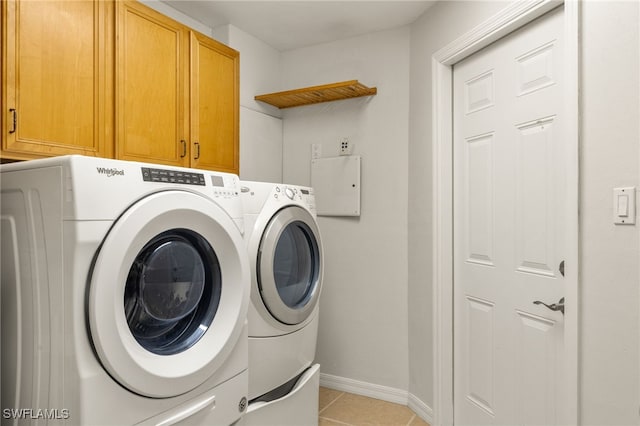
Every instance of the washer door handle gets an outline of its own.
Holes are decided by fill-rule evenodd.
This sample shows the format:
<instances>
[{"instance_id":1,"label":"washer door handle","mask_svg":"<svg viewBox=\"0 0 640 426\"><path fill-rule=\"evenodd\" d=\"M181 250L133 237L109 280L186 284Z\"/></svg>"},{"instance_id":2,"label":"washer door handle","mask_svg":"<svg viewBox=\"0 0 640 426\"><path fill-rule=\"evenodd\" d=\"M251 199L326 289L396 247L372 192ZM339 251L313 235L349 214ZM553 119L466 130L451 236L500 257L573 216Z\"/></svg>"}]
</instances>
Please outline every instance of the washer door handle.
<instances>
[{"instance_id":1,"label":"washer door handle","mask_svg":"<svg viewBox=\"0 0 640 426\"><path fill-rule=\"evenodd\" d=\"M215 408L216 399L216 395L210 395L195 403L185 404L187 406L179 406L167 413L163 413L161 418L155 417L138 424L140 426L169 426L177 424L190 417L204 410L208 407Z\"/></svg>"}]
</instances>

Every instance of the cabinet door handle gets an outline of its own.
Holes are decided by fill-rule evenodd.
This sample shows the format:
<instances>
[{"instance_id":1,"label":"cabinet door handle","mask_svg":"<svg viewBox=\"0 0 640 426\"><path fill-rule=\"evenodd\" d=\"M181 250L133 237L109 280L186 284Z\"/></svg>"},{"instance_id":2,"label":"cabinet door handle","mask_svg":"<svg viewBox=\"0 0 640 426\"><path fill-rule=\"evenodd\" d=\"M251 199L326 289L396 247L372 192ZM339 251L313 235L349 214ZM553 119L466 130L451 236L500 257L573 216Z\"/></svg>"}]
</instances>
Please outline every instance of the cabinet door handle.
<instances>
[{"instance_id":1,"label":"cabinet door handle","mask_svg":"<svg viewBox=\"0 0 640 426\"><path fill-rule=\"evenodd\" d=\"M182 155L181 153L180 158L184 158L186 155L186 142L185 140L181 140L180 142L182 146Z\"/></svg>"},{"instance_id":2,"label":"cabinet door handle","mask_svg":"<svg viewBox=\"0 0 640 426\"><path fill-rule=\"evenodd\" d=\"M194 158L196 160L200 158L200 145L198 141L194 142L194 143L196 150L196 154Z\"/></svg>"},{"instance_id":3,"label":"cabinet door handle","mask_svg":"<svg viewBox=\"0 0 640 426\"><path fill-rule=\"evenodd\" d=\"M10 108L9 111L12 115L12 127L10 131L9 129L9 134L15 133L17 129L17 110L14 108Z\"/></svg>"}]
</instances>

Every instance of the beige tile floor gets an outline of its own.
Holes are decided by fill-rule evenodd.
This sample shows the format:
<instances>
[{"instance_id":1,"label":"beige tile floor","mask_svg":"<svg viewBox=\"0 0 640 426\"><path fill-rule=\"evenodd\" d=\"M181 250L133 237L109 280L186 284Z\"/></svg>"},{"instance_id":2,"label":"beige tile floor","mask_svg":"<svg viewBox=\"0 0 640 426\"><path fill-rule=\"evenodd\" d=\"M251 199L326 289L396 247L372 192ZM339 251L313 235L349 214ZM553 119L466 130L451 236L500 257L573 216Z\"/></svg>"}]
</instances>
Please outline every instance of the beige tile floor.
<instances>
[{"instance_id":1,"label":"beige tile floor","mask_svg":"<svg viewBox=\"0 0 640 426\"><path fill-rule=\"evenodd\" d=\"M406 406L322 387L319 393L319 426L371 426L375 425L396 426L430 426Z\"/></svg>"}]
</instances>

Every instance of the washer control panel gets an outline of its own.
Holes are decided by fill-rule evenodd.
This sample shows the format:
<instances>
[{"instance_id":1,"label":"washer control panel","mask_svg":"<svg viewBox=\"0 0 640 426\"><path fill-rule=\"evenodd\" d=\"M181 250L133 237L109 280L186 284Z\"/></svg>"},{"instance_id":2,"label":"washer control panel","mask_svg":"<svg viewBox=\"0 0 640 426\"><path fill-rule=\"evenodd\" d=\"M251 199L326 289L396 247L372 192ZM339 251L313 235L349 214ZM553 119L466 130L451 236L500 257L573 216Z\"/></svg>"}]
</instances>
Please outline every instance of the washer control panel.
<instances>
[{"instance_id":1,"label":"washer control panel","mask_svg":"<svg viewBox=\"0 0 640 426\"><path fill-rule=\"evenodd\" d=\"M186 170L163 169L159 168L141 167L143 181L170 184L193 185L201 187L213 187L213 196L226 198L235 197L239 197L238 181L237 176L223 173L218 174L214 172L208 173L201 173L196 171Z\"/></svg>"},{"instance_id":2,"label":"washer control panel","mask_svg":"<svg viewBox=\"0 0 640 426\"><path fill-rule=\"evenodd\" d=\"M141 167L144 182L145 181L165 183L184 184L203 186L206 186L204 174L200 173L162 169Z\"/></svg>"}]
</instances>

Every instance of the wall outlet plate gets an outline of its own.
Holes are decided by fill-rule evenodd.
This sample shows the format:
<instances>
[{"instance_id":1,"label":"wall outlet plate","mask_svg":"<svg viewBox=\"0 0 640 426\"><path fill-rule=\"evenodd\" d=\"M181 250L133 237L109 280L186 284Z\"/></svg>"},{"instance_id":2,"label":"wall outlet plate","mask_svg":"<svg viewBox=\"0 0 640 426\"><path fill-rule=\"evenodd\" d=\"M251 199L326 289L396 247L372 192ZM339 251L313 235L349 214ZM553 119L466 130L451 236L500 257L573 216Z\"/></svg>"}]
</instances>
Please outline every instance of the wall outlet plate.
<instances>
[{"instance_id":1,"label":"wall outlet plate","mask_svg":"<svg viewBox=\"0 0 640 426\"><path fill-rule=\"evenodd\" d=\"M339 155L343 156L344 155L352 155L353 153L353 144L349 139L348 137L341 137L339 141Z\"/></svg>"}]
</instances>

